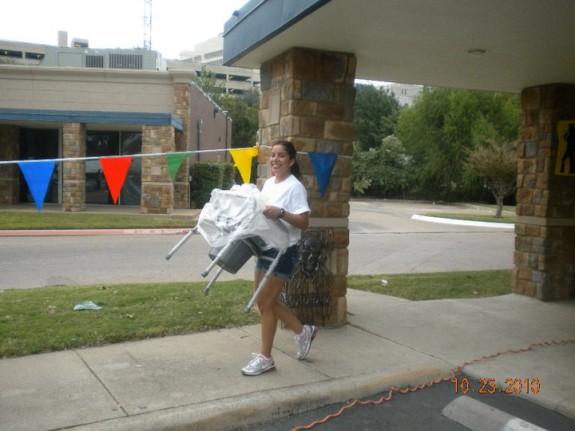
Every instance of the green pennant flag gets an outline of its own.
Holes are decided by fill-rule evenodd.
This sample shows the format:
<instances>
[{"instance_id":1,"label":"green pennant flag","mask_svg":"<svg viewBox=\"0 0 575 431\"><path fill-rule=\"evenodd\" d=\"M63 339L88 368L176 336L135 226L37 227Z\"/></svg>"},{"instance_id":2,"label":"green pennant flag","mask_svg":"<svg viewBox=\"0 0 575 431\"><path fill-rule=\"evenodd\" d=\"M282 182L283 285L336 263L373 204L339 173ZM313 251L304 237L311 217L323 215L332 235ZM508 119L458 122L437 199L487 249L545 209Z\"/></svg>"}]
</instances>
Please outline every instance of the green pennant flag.
<instances>
[{"instance_id":1,"label":"green pennant flag","mask_svg":"<svg viewBox=\"0 0 575 431\"><path fill-rule=\"evenodd\" d=\"M172 181L175 181L176 175L183 161L192 156L195 153L191 152L190 153L168 154L166 156L167 164L168 168Z\"/></svg>"}]
</instances>

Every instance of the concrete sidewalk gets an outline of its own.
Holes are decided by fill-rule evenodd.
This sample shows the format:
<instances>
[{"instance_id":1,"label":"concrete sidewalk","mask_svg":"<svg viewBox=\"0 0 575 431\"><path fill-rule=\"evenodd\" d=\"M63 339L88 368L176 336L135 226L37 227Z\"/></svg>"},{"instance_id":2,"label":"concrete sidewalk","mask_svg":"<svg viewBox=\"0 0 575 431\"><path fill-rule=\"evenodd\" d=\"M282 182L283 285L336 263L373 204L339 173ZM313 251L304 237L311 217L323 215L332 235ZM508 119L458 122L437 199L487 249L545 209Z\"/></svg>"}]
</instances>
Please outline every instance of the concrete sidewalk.
<instances>
[{"instance_id":1,"label":"concrete sidewalk","mask_svg":"<svg viewBox=\"0 0 575 431\"><path fill-rule=\"evenodd\" d=\"M245 425L268 421L328 404L366 397L393 387L406 387L449 377L453 369L467 362L500 352L506 353L466 365L463 371L472 377L468 390L479 391L481 377L496 379L500 390L507 389L506 379L538 381L541 389L536 393L522 389L519 396L575 419L575 301L548 303L517 295L481 299L443 300L416 302L364 292L348 290L348 325L320 331L307 359L299 362L295 357L296 347L288 330L278 330L274 354L277 370L257 377L242 377L240 370L259 347L259 325L190 335L160 338L137 342L0 360L0 428L5 431L70 429L79 430L229 430ZM511 351L530 348L519 353ZM561 341L557 344L540 344Z\"/></svg>"}]
</instances>

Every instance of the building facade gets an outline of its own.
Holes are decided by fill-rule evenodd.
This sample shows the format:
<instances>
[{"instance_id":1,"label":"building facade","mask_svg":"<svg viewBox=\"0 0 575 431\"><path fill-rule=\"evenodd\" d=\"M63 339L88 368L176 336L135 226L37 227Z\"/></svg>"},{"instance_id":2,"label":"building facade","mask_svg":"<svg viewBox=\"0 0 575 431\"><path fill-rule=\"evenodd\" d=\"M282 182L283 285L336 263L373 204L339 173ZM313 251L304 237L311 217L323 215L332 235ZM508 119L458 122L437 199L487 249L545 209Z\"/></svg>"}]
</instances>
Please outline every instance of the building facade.
<instances>
[{"instance_id":1,"label":"building facade","mask_svg":"<svg viewBox=\"0 0 575 431\"><path fill-rule=\"evenodd\" d=\"M199 77L203 71L204 68L215 75L218 84L223 86L228 93L235 94L240 94L251 91L260 91L260 73L259 69L251 69L227 66L223 66L223 37L219 35L196 45L192 51L181 51L179 60L166 60L166 65L168 69L178 69L193 70Z\"/></svg>"},{"instance_id":2,"label":"building facade","mask_svg":"<svg viewBox=\"0 0 575 431\"><path fill-rule=\"evenodd\" d=\"M157 55L150 51L118 52L1 42L0 49L0 161L46 159L92 158L96 159L57 163L45 202L59 204L67 211L84 211L89 204L112 204L111 198L102 174L97 157L152 154L191 151L196 153L185 161L173 181L169 174L165 157L134 157L118 201L118 205L140 205L142 213L169 213L176 208L189 208L189 162L213 160L230 161L227 149L231 147L231 119L195 84L196 74L189 70L157 70ZM0 165L0 204L13 204L32 201L26 184L15 163ZM101 54L103 67L91 67L95 56ZM132 55L132 61L127 57L120 61L123 54Z\"/></svg>"}]
</instances>

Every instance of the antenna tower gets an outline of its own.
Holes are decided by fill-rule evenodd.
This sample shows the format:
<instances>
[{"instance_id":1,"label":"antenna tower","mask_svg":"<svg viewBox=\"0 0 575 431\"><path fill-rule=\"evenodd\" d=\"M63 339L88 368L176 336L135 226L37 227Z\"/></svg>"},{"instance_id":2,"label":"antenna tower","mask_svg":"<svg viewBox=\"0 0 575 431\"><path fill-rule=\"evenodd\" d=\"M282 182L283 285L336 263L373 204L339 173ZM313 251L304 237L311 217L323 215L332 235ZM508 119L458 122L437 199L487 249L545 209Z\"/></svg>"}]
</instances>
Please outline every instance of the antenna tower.
<instances>
[{"instance_id":1,"label":"antenna tower","mask_svg":"<svg viewBox=\"0 0 575 431\"><path fill-rule=\"evenodd\" d=\"M143 46L145 50L152 50L152 0L144 0L144 16L143 20L144 28L144 37Z\"/></svg>"}]
</instances>

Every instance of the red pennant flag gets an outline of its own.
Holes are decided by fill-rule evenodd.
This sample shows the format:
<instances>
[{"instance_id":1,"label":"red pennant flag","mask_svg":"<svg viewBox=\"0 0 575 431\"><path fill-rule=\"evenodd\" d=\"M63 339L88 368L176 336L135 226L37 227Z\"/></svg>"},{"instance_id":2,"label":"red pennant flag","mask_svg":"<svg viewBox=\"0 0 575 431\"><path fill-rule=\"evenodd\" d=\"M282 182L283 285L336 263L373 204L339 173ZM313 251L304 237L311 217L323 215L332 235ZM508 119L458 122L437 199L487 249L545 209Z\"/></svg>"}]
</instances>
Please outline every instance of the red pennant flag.
<instances>
[{"instance_id":1,"label":"red pennant flag","mask_svg":"<svg viewBox=\"0 0 575 431\"><path fill-rule=\"evenodd\" d=\"M129 156L127 157L99 158L99 160L110 192L113 199L114 204L116 204L121 190L123 186L129 168L133 158Z\"/></svg>"}]
</instances>

